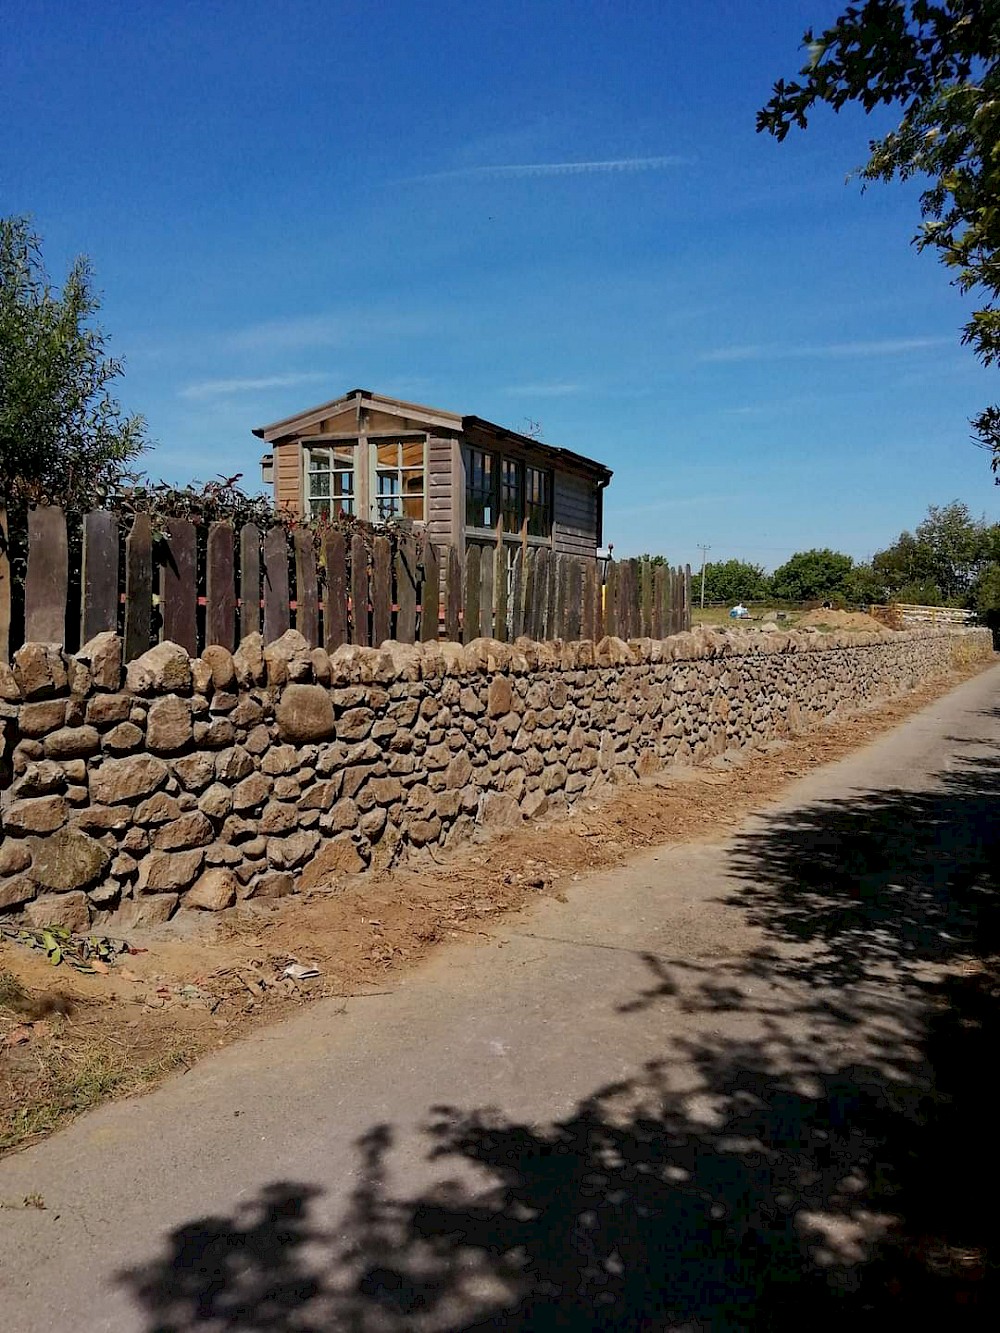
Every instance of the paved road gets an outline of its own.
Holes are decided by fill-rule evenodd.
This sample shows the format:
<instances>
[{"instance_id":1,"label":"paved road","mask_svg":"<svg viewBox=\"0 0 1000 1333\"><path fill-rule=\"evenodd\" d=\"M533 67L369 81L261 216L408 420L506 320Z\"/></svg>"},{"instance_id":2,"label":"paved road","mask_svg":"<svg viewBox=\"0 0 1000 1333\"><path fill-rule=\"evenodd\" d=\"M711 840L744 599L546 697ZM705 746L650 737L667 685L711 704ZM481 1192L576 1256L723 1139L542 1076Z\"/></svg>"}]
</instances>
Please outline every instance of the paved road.
<instances>
[{"instance_id":1,"label":"paved road","mask_svg":"<svg viewBox=\"0 0 1000 1333\"><path fill-rule=\"evenodd\" d=\"M803 780L726 842L669 848L575 885L566 904L548 900L485 937L447 948L387 996L320 1005L209 1059L149 1097L100 1109L43 1145L0 1163L0 1199L42 1193L46 1212L0 1210L0 1321L14 1333L152 1330L799 1328L801 1323L879 1325L892 1313L927 1321L957 1307L974 1327L994 1300L981 1252L995 1225L980 1201L995 1185L983 1088L982 1040L995 1066L995 1035L975 977L949 982L940 966L989 945L995 931L996 824L989 821L1000 775L1000 666L969 682L863 752Z\"/></svg>"}]
</instances>

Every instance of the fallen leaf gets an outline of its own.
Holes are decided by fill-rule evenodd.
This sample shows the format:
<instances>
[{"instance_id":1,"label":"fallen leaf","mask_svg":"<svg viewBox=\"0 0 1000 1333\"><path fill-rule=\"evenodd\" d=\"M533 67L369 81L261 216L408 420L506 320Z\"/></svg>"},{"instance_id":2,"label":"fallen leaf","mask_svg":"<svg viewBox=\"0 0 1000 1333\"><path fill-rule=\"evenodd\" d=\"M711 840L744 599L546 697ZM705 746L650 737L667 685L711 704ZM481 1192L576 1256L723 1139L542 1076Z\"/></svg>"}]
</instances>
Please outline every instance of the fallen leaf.
<instances>
[{"instance_id":1,"label":"fallen leaf","mask_svg":"<svg viewBox=\"0 0 1000 1333\"><path fill-rule=\"evenodd\" d=\"M107 963L99 959L93 959L90 963L90 970L95 973L106 975L109 973L110 969Z\"/></svg>"},{"instance_id":2,"label":"fallen leaf","mask_svg":"<svg viewBox=\"0 0 1000 1333\"><path fill-rule=\"evenodd\" d=\"M122 968L119 973L121 979L128 982L139 983L143 979L128 968Z\"/></svg>"},{"instance_id":3,"label":"fallen leaf","mask_svg":"<svg viewBox=\"0 0 1000 1333\"><path fill-rule=\"evenodd\" d=\"M31 1040L34 1035L33 1025L21 1025L12 1029L6 1036L4 1040L6 1045L11 1046L17 1046L22 1045Z\"/></svg>"}]
</instances>

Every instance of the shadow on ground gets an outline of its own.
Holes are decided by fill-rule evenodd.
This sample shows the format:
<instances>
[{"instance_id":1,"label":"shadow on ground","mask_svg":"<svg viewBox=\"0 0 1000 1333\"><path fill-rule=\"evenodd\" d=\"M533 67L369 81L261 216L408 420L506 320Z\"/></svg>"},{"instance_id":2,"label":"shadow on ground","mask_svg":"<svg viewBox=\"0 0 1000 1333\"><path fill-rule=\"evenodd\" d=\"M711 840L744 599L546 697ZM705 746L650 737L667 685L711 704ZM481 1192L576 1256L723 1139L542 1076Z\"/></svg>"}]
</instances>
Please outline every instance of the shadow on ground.
<instances>
[{"instance_id":1,"label":"shadow on ground","mask_svg":"<svg viewBox=\"0 0 1000 1333\"><path fill-rule=\"evenodd\" d=\"M168 1237L160 1257L120 1277L157 1333L199 1328L248 1331L546 1329L773 1329L886 1326L892 1319L920 1329L958 1318L964 1327L993 1327L997 1321L997 1176L989 1086L998 1047L996 801L1000 755L977 753L943 776L936 791L871 793L777 815L738 839L732 853L733 911L746 911L762 930L765 943L753 958L714 966L665 965L652 959L649 989L618 1008L623 1021L655 1022L658 1006L679 1004L694 1015L729 1010L746 1036L722 1038L707 1020L628 1081L596 1089L566 1119L540 1129L487 1110L432 1110L419 1149L433 1166L436 1183L411 1195L392 1186L394 1130L379 1124L358 1145L357 1187L346 1215L334 1218L308 1183L276 1183L230 1215L195 1220Z\"/></svg>"}]
</instances>

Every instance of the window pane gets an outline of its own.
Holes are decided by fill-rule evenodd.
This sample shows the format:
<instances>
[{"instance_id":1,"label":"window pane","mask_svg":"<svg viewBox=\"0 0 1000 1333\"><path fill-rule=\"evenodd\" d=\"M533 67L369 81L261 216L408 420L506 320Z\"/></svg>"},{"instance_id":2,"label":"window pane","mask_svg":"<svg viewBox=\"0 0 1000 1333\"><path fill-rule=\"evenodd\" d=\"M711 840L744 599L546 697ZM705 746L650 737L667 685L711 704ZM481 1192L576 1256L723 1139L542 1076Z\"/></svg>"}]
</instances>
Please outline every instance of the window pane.
<instances>
[{"instance_id":1,"label":"window pane","mask_svg":"<svg viewBox=\"0 0 1000 1333\"><path fill-rule=\"evenodd\" d=\"M309 470L312 472L329 469L329 454L324 450L313 449L309 451Z\"/></svg>"},{"instance_id":2,"label":"window pane","mask_svg":"<svg viewBox=\"0 0 1000 1333\"><path fill-rule=\"evenodd\" d=\"M513 532L520 530L523 514L523 472L520 464L508 459L503 459L501 467L501 500L504 531Z\"/></svg>"},{"instance_id":3,"label":"window pane","mask_svg":"<svg viewBox=\"0 0 1000 1333\"><path fill-rule=\"evenodd\" d=\"M423 496L413 496L407 495L403 500L403 512L406 518L416 521L422 521L424 513L424 503Z\"/></svg>"},{"instance_id":4,"label":"window pane","mask_svg":"<svg viewBox=\"0 0 1000 1333\"><path fill-rule=\"evenodd\" d=\"M310 491L311 497L325 497L330 495L330 474L326 472L319 473L318 472L310 474Z\"/></svg>"},{"instance_id":5,"label":"window pane","mask_svg":"<svg viewBox=\"0 0 1000 1333\"><path fill-rule=\"evenodd\" d=\"M530 536L546 537L551 534L551 474L544 470L530 467L525 470L525 509Z\"/></svg>"},{"instance_id":6,"label":"window pane","mask_svg":"<svg viewBox=\"0 0 1000 1333\"><path fill-rule=\"evenodd\" d=\"M480 450L468 449L466 457L466 525L470 527L493 527L496 521L496 473L494 456Z\"/></svg>"}]
</instances>

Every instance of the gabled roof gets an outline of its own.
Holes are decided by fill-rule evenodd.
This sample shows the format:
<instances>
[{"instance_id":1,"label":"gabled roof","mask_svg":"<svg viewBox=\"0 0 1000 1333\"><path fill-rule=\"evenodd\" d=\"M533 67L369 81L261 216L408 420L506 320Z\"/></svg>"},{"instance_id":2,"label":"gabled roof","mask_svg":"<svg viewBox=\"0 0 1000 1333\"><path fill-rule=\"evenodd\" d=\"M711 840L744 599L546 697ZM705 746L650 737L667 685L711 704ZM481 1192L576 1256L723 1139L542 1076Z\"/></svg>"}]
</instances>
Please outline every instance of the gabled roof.
<instances>
[{"instance_id":1,"label":"gabled roof","mask_svg":"<svg viewBox=\"0 0 1000 1333\"><path fill-rule=\"evenodd\" d=\"M311 427L354 406L359 410L364 406L369 406L383 413L418 422L424 425L456 433L478 430L514 444L521 448L544 454L571 468L580 469L599 478L606 484L612 475L611 470L597 461L563 448L550 445L474 415L462 415L397 399L362 389L354 389L338 398L253 430L254 435L270 443L306 434Z\"/></svg>"}]
</instances>

